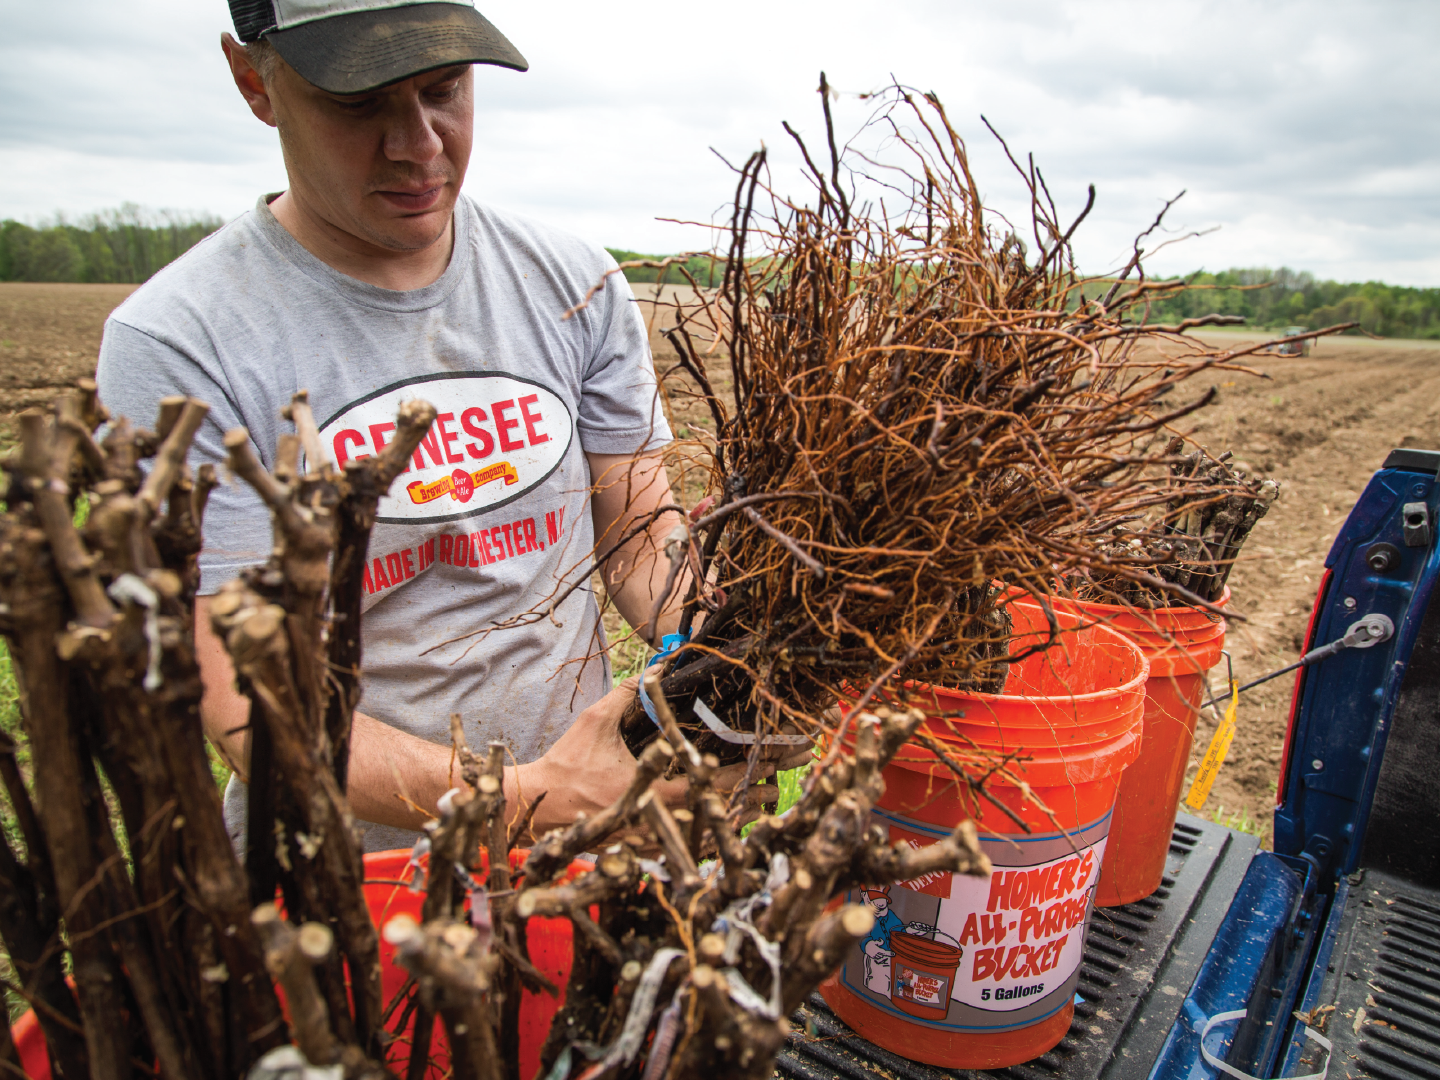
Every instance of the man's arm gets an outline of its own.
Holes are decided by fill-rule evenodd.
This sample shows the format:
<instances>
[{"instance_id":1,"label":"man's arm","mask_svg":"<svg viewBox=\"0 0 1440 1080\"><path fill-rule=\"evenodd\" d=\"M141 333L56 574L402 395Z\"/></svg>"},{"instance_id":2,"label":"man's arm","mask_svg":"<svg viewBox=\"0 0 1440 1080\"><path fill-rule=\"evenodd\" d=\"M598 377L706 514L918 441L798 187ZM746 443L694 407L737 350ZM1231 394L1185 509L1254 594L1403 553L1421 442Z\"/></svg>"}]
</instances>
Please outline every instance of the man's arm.
<instances>
[{"instance_id":1,"label":"man's arm","mask_svg":"<svg viewBox=\"0 0 1440 1080\"><path fill-rule=\"evenodd\" d=\"M551 829L570 825L582 811L588 816L609 806L625 791L637 765L619 734L619 718L636 693L635 678L617 685L608 695L581 712L567 732L537 761L505 768L503 784L508 806L512 809L547 793L532 822L532 833L537 838ZM428 742L357 711L352 733L347 796L353 813L360 820L411 830L420 829L444 792L461 784L459 767L449 746ZM205 689L201 709L205 733L242 780L249 776L244 730L248 722L249 702L236 688L233 666L222 642L209 626L209 596L196 598L196 646ZM659 794L670 804L683 803L686 781L655 782ZM773 801L775 788L747 792L748 816L754 817L763 802ZM721 790L741 781L744 765L717 773L716 786Z\"/></svg>"},{"instance_id":2,"label":"man's arm","mask_svg":"<svg viewBox=\"0 0 1440 1080\"><path fill-rule=\"evenodd\" d=\"M664 589L671 566L664 553L664 542L679 522L689 523L684 512L655 513L661 507L676 505L662 457L659 453L636 456L587 453L593 485L592 512L598 553L606 551L641 522L649 519L647 527L619 548L605 563L601 571L608 593L623 617L651 646L658 646L662 634L675 632L693 574L687 563L678 574L658 622L658 631L650 626L656 599ZM757 776L768 776L777 769L796 769L809 759L810 748L769 747L761 754L762 768Z\"/></svg>"},{"instance_id":3,"label":"man's arm","mask_svg":"<svg viewBox=\"0 0 1440 1080\"><path fill-rule=\"evenodd\" d=\"M625 790L636 764L618 734L618 718L635 693L634 681L628 681L582 712L568 731L539 761L505 768L504 792L511 808L547 792L531 826L536 837L554 827L571 825L578 813L592 814L610 805ZM352 734L347 796L353 813L361 820L412 830L420 829L428 817L410 804L432 811L441 795L462 782L450 746L425 741L357 711ZM201 708L204 731L231 768L244 780L249 774L244 730L249 718L249 700L237 691L233 666L222 641L212 631L209 619L209 597L198 597L195 623L197 652L205 689ZM683 780L660 785L667 801L683 800Z\"/></svg>"},{"instance_id":4,"label":"man's arm","mask_svg":"<svg viewBox=\"0 0 1440 1080\"><path fill-rule=\"evenodd\" d=\"M657 627L651 626L656 598L664 588L671 565L664 553L665 538L686 518L682 512L654 513L659 507L676 505L661 454L634 456L587 453L593 484L592 515L598 551L603 553L641 522L650 519L647 527L612 554L601 569L603 582L621 615L649 644L658 645L662 634L675 631L691 576L688 567L678 575Z\"/></svg>"}]
</instances>

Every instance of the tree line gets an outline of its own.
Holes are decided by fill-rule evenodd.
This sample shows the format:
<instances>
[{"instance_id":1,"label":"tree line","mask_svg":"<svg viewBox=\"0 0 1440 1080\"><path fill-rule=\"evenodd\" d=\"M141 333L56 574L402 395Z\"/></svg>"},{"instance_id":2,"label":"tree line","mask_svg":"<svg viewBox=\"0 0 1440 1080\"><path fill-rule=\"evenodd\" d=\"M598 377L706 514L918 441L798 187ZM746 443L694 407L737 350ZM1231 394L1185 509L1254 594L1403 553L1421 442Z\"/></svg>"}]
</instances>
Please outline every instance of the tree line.
<instances>
[{"instance_id":1,"label":"tree line","mask_svg":"<svg viewBox=\"0 0 1440 1080\"><path fill-rule=\"evenodd\" d=\"M1312 329L1341 322L1357 321L1365 332L1390 337L1440 339L1440 289L1389 285L1381 282L1347 283L1316 279L1312 274L1283 267L1200 272L1184 278L1190 288L1151 305L1147 322L1168 323L1212 313L1242 316L1248 325L1269 330L1297 325ZM132 203L70 222L62 219L35 227L12 219L0 222L0 281L141 283L224 224L220 217L146 211ZM700 287L719 287L724 271L724 260L715 256L694 254L682 266ZM684 285L688 280L679 263L663 269L640 267L623 271L630 282ZM664 259L623 249L606 248L618 262Z\"/></svg>"},{"instance_id":2,"label":"tree line","mask_svg":"<svg viewBox=\"0 0 1440 1080\"><path fill-rule=\"evenodd\" d=\"M1312 330L1342 322L1359 322L1361 332L1396 338L1440 339L1440 289L1389 285L1381 282L1347 283L1316 279L1312 273L1279 268L1231 269L1216 273L1198 272L1183 278L1190 288L1152 304L1146 321L1165 324L1213 313L1242 316L1250 327L1279 330L1296 324ZM701 287L717 287L723 278L724 260L713 256L692 256L684 265ZM661 270L648 267L626 269L625 276L631 282L687 283L678 265ZM665 258L614 248L606 250L619 262Z\"/></svg>"},{"instance_id":3,"label":"tree line","mask_svg":"<svg viewBox=\"0 0 1440 1080\"><path fill-rule=\"evenodd\" d=\"M0 281L141 283L224 224L220 217L183 215L168 211L150 212L130 203L117 209L99 212L70 223L62 219L36 227L14 220L0 221Z\"/></svg>"},{"instance_id":4,"label":"tree line","mask_svg":"<svg viewBox=\"0 0 1440 1080\"><path fill-rule=\"evenodd\" d=\"M1151 305L1147 322L1168 323L1212 313L1243 316L1249 326L1276 330L1293 325L1313 329L1344 322L1358 322L1362 331L1393 338L1440 338L1440 288L1418 288L1385 284L1380 282L1344 283L1317 280L1312 274L1283 267L1275 271L1267 268L1232 269L1217 273L1197 273L1184 278L1191 288Z\"/></svg>"},{"instance_id":5,"label":"tree line","mask_svg":"<svg viewBox=\"0 0 1440 1080\"><path fill-rule=\"evenodd\" d=\"M678 285L689 285L686 274L701 288L714 288L721 284L724 273L725 261L715 255L691 255L683 264L679 263L660 269L649 267L630 268L623 271L627 280L633 283L656 283ZM644 260L658 262L671 256L643 254L616 248L607 248L608 253L619 263Z\"/></svg>"}]
</instances>

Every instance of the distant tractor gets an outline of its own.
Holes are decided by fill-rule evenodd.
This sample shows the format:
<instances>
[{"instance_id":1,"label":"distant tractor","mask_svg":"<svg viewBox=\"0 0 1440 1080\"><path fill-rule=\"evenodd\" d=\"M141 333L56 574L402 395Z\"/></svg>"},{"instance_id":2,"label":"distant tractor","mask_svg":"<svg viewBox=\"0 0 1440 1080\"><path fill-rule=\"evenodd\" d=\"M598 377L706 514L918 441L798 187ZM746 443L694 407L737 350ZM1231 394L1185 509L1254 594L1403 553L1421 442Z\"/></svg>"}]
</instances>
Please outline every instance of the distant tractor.
<instances>
[{"instance_id":1,"label":"distant tractor","mask_svg":"<svg viewBox=\"0 0 1440 1080\"><path fill-rule=\"evenodd\" d=\"M1309 356L1313 339L1307 337L1299 340L1283 342L1274 347L1273 351L1282 356ZM1308 327L1300 326L1292 326L1286 328L1283 336L1288 339L1295 338L1300 335L1308 333Z\"/></svg>"}]
</instances>

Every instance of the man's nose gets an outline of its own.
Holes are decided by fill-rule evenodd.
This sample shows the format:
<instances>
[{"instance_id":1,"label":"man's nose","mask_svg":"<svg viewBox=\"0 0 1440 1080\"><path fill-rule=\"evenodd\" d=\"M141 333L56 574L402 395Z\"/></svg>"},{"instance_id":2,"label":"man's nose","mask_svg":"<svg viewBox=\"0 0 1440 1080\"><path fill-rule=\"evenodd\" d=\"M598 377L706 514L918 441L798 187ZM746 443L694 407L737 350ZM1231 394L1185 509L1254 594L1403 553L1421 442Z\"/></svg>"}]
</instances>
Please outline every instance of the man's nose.
<instances>
[{"instance_id":1,"label":"man's nose","mask_svg":"<svg viewBox=\"0 0 1440 1080\"><path fill-rule=\"evenodd\" d=\"M384 153L388 160L428 163L442 152L444 143L435 127L435 117L425 108L417 95L403 100L388 119L384 139Z\"/></svg>"}]
</instances>

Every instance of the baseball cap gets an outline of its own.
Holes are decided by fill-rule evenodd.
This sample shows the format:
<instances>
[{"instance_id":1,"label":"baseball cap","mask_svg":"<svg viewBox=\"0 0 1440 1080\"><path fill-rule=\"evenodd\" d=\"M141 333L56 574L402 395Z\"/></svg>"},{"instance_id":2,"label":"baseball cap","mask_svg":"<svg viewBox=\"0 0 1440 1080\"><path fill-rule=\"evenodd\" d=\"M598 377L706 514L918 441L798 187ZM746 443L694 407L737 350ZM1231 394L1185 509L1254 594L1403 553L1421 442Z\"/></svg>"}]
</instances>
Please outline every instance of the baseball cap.
<instances>
[{"instance_id":1,"label":"baseball cap","mask_svg":"<svg viewBox=\"0 0 1440 1080\"><path fill-rule=\"evenodd\" d=\"M363 93L419 73L458 64L489 64L525 71L529 66L522 54L474 7L473 0L228 0L237 35L245 43L266 40L303 78L325 91L338 94Z\"/></svg>"}]
</instances>

